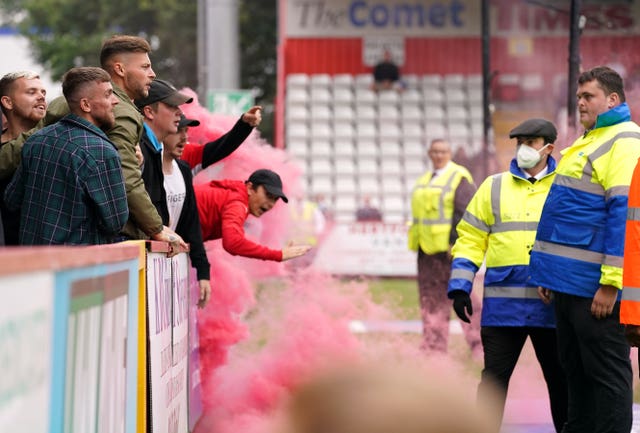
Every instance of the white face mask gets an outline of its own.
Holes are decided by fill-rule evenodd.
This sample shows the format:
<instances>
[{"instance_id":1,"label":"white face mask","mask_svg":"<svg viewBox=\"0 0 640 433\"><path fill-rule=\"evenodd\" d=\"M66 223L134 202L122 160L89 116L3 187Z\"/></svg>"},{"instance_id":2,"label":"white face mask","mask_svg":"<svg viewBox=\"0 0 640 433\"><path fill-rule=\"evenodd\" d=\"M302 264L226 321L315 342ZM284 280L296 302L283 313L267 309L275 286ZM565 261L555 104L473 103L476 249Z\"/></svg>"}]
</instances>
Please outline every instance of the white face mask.
<instances>
[{"instance_id":1,"label":"white face mask","mask_svg":"<svg viewBox=\"0 0 640 433\"><path fill-rule=\"evenodd\" d=\"M525 169L531 168L535 166L542 158L540 152L551 144L545 144L541 149L537 150L529 146L524 144L520 144L517 149L516 158L518 167Z\"/></svg>"}]
</instances>

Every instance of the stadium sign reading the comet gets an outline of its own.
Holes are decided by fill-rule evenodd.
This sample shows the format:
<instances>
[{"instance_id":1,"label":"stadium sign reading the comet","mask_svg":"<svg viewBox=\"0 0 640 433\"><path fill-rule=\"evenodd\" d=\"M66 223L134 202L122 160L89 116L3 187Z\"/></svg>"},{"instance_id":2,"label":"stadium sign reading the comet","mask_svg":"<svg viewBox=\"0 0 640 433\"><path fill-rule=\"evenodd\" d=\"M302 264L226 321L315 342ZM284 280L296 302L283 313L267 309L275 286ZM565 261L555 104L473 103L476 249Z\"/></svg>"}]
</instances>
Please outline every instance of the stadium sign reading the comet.
<instances>
[{"instance_id":1,"label":"stadium sign reading the comet","mask_svg":"<svg viewBox=\"0 0 640 433\"><path fill-rule=\"evenodd\" d=\"M388 34L418 37L476 37L480 35L481 24L479 0L288 0L286 4L287 28L286 33L288 37L356 37L365 34ZM493 0L491 4L491 32L492 36L526 35L567 36L569 29L568 1L549 1L546 8L517 0ZM640 34L636 17L640 16L639 1L587 3L581 12L587 18L584 34Z\"/></svg>"}]
</instances>

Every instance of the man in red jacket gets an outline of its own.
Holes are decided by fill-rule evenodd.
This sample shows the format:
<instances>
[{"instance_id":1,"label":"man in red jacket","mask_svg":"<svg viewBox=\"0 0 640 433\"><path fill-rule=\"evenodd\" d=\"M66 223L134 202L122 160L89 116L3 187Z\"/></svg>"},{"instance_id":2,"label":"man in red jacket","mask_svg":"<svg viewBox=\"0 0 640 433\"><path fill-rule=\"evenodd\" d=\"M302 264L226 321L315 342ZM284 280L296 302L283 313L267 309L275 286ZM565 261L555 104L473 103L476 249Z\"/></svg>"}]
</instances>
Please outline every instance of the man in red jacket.
<instances>
[{"instance_id":1,"label":"man in red jacket","mask_svg":"<svg viewBox=\"0 0 640 433\"><path fill-rule=\"evenodd\" d=\"M290 245L280 250L274 250L246 239L244 231L244 223L249 214L258 217L271 209L280 197L286 204L288 200L282 190L282 182L279 174L267 169L259 169L252 173L247 181L228 180L212 181L208 183L194 186L199 216L204 240L222 239L223 247L229 254L274 261L283 261L304 255L310 250L311 246L307 245Z\"/></svg>"}]
</instances>

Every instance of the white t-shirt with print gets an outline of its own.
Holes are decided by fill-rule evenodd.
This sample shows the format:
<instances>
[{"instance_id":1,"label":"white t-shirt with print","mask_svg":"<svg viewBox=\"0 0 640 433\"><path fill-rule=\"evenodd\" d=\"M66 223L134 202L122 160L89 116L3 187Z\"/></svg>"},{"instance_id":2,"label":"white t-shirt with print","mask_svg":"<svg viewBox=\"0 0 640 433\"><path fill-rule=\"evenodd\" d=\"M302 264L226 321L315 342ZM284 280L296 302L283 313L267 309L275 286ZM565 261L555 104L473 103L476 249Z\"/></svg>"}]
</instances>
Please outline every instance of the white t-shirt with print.
<instances>
[{"instance_id":1,"label":"white t-shirt with print","mask_svg":"<svg viewBox=\"0 0 640 433\"><path fill-rule=\"evenodd\" d=\"M186 194L186 188L183 176L175 159L172 163L173 169L172 174L164 174L164 186L166 193L167 204L169 213L169 227L175 231L183 208Z\"/></svg>"}]
</instances>

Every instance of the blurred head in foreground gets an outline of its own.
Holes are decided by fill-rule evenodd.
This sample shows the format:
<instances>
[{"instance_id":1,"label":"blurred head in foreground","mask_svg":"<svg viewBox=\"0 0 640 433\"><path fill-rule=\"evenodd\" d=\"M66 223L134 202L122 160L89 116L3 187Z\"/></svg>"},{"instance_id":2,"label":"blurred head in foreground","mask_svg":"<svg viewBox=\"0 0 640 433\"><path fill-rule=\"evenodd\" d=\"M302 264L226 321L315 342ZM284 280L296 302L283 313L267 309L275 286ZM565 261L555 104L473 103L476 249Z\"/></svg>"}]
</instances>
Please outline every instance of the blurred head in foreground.
<instances>
[{"instance_id":1,"label":"blurred head in foreground","mask_svg":"<svg viewBox=\"0 0 640 433\"><path fill-rule=\"evenodd\" d=\"M435 377L428 378L418 371L410 371L406 369L383 367L361 368L352 367L333 371L311 380L294 391L285 416L285 433L483 433L492 431L486 414L479 414L475 406L460 389Z\"/></svg>"}]
</instances>

